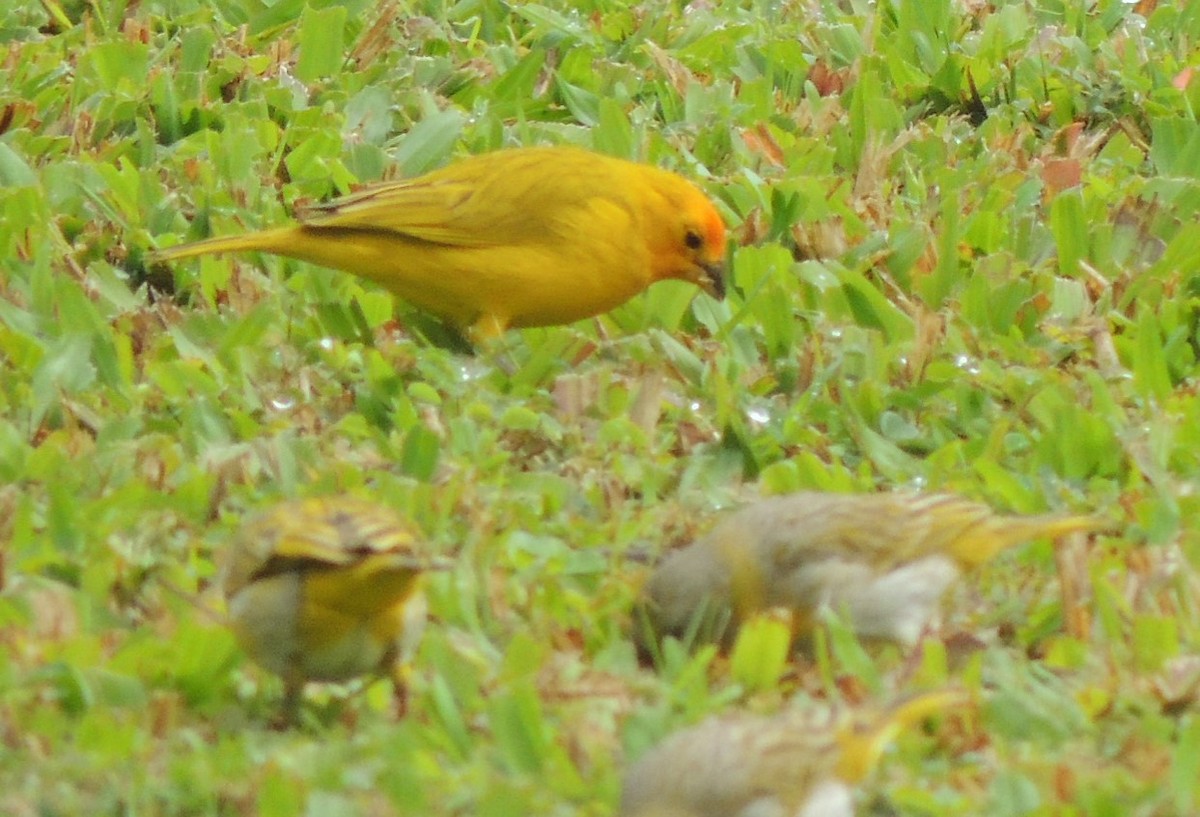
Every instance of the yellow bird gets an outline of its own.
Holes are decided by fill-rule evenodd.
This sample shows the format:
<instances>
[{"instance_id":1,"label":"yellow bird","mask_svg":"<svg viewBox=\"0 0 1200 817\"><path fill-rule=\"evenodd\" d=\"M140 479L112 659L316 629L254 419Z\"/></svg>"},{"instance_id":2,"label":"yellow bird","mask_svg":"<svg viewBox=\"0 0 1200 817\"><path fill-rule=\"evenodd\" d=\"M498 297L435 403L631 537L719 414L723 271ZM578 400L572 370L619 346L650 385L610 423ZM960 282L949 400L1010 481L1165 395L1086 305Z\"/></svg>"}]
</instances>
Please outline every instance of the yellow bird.
<instances>
[{"instance_id":1,"label":"yellow bird","mask_svg":"<svg viewBox=\"0 0 1200 817\"><path fill-rule=\"evenodd\" d=\"M286 721L294 719L306 681L344 681L372 671L391 676L399 701L403 701L406 666L423 632L427 608L420 587L422 571L443 566L415 552L416 536L412 529L386 507L344 495L292 501L277 505L244 526L229 547L223 567L223 584L232 628L241 646L255 661L283 678L286 692L283 711Z\"/></svg>"},{"instance_id":2,"label":"yellow bird","mask_svg":"<svg viewBox=\"0 0 1200 817\"><path fill-rule=\"evenodd\" d=\"M718 299L724 296L725 226L708 197L676 173L575 148L559 146L509 149L471 157L415 179L373 185L333 201L299 209L297 224L247 234L215 238L159 250L151 255L151 261L169 261L210 253L258 251L282 255L349 272L382 285L401 298L452 323L476 342L499 335L509 328L563 324L607 312L661 279L690 281Z\"/></svg>"},{"instance_id":3,"label":"yellow bird","mask_svg":"<svg viewBox=\"0 0 1200 817\"><path fill-rule=\"evenodd\" d=\"M838 723L823 712L819 718L812 710L791 710L769 717L744 713L718 714L673 735L638 759L626 774L623 782L620 817L853 817L852 787L866 778L897 733L950 706L967 702L964 692L944 691L919 695L871 719L852 719Z\"/></svg>"},{"instance_id":4,"label":"yellow bird","mask_svg":"<svg viewBox=\"0 0 1200 817\"><path fill-rule=\"evenodd\" d=\"M1056 538L1073 532L1109 529L1112 523L1099 517L1054 515L1020 516L997 515L989 507L951 495L895 492L863 495L805 492L761 500L726 516L708 535L668 555L650 577L645 588L637 636L683 634L699 618L705 623L728 621L724 631L705 634L730 639L738 624L759 611L780 607L791 609L798 632L806 630L827 609L844 618L860 636L888 639L907 645L915 644L937 612L942 597L955 579L1011 546L1036 538ZM653 633L643 632L648 622Z\"/></svg>"}]
</instances>

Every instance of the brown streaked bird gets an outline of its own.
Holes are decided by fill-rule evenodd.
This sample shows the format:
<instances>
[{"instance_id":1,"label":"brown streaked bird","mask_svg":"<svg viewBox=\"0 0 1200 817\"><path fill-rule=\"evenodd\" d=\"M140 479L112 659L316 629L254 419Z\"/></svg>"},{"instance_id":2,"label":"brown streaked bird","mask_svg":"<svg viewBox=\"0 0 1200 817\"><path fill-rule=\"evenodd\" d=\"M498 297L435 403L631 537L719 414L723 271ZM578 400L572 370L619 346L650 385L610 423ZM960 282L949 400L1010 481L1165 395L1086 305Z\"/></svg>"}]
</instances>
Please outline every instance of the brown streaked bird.
<instances>
[{"instance_id":1,"label":"brown streaked bird","mask_svg":"<svg viewBox=\"0 0 1200 817\"><path fill-rule=\"evenodd\" d=\"M729 514L695 543L667 554L644 587L636 635L643 640L663 634L683 635L691 625L715 623L716 631L704 631L703 636L730 640L740 622L760 611L780 607L792 610L797 632L805 632L826 609L843 617L860 636L887 639L907 645L915 644L938 611L941 600L953 581L1010 546L1034 539L1110 529L1112 524L1101 517L1076 515L999 516L986 506L953 495L898 492L860 495L806 492L763 499Z\"/></svg>"},{"instance_id":2,"label":"brown streaked bird","mask_svg":"<svg viewBox=\"0 0 1200 817\"><path fill-rule=\"evenodd\" d=\"M871 718L861 716L837 722L827 716L819 719L813 711L789 710L770 717L739 712L713 716L692 727L673 734L633 763L623 781L620 817L853 817L852 787L865 779L877 764L882 753L899 732L944 709L967 702L965 693L950 690L920 695Z\"/></svg>"},{"instance_id":3,"label":"brown streaked bird","mask_svg":"<svg viewBox=\"0 0 1200 817\"><path fill-rule=\"evenodd\" d=\"M404 300L448 321L478 343L512 328L564 324L610 311L659 280L676 279L693 283L718 299L724 296L725 226L710 200L691 182L672 172L568 146L508 149L470 157L418 178L373 185L329 202L298 209L298 224L175 246L150 253L150 261L173 261L203 254L254 251L282 255L348 272L380 284Z\"/></svg>"}]
</instances>

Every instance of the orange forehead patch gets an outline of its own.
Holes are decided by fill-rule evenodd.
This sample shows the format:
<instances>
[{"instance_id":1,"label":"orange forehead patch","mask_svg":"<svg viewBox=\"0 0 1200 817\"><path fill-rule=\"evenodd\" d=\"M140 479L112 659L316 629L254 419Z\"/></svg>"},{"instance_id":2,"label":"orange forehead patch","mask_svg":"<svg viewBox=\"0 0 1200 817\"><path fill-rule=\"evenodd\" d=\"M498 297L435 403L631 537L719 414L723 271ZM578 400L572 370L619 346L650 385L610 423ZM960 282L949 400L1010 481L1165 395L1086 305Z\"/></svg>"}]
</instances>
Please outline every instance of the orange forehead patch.
<instances>
[{"instance_id":1,"label":"orange forehead patch","mask_svg":"<svg viewBox=\"0 0 1200 817\"><path fill-rule=\"evenodd\" d=\"M704 221L706 244L712 248L718 256L723 256L725 251L726 235L726 227L720 215L711 202L706 199L706 203Z\"/></svg>"}]
</instances>

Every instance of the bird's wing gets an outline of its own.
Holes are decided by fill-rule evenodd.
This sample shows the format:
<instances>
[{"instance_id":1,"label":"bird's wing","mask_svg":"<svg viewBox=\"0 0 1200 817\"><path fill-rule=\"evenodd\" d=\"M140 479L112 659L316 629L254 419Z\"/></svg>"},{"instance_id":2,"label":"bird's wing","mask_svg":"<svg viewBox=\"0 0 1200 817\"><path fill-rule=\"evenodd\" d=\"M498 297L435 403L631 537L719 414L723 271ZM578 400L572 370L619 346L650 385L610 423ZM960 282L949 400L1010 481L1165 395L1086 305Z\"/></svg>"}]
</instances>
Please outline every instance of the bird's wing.
<instances>
[{"instance_id":1,"label":"bird's wing","mask_svg":"<svg viewBox=\"0 0 1200 817\"><path fill-rule=\"evenodd\" d=\"M251 582L286 572L316 568L361 568L369 573L391 570L421 570L439 567L431 560L419 557L414 551L414 535L391 512L379 506L346 497L314 498L281 505L246 526L232 545L226 561L224 582L227 593L233 593Z\"/></svg>"},{"instance_id":2,"label":"bird's wing","mask_svg":"<svg viewBox=\"0 0 1200 817\"><path fill-rule=\"evenodd\" d=\"M374 185L329 202L299 209L296 214L305 226L389 232L420 241L460 247L524 244L571 239L570 229L598 200L623 196L621 180L612 178L612 170L598 165L595 156L581 152L511 151L474 158L415 179Z\"/></svg>"},{"instance_id":3,"label":"bird's wing","mask_svg":"<svg viewBox=\"0 0 1200 817\"><path fill-rule=\"evenodd\" d=\"M876 570L891 570L900 565L934 554L943 554L959 558L956 549L964 539L985 528L995 519L988 507L951 495L896 492L864 495L810 494L794 501L789 495L772 501L780 503L775 515L785 523L774 526L774 535L785 540L770 550L780 569L794 569L814 562L832 558L864 562Z\"/></svg>"},{"instance_id":4,"label":"bird's wing","mask_svg":"<svg viewBox=\"0 0 1200 817\"><path fill-rule=\"evenodd\" d=\"M817 493L799 493L767 499L748 507L727 520L727 524L741 530L756 544L763 567L774 575L786 574L831 559L874 564L893 560L897 542L888 517L863 503L861 496Z\"/></svg>"},{"instance_id":5,"label":"bird's wing","mask_svg":"<svg viewBox=\"0 0 1200 817\"><path fill-rule=\"evenodd\" d=\"M311 227L389 232L426 242L457 246L485 246L519 237L523 213L506 208L484 206L474 185L465 183L430 181L418 179L369 187L335 200L298 210L296 214L303 224Z\"/></svg>"},{"instance_id":6,"label":"bird's wing","mask_svg":"<svg viewBox=\"0 0 1200 817\"><path fill-rule=\"evenodd\" d=\"M411 554L415 538L395 515L383 507L345 497L331 499L317 498L306 500L301 512L291 514L281 513L273 520L277 536L271 555L277 559L292 559L335 566L351 564L381 554Z\"/></svg>"}]
</instances>

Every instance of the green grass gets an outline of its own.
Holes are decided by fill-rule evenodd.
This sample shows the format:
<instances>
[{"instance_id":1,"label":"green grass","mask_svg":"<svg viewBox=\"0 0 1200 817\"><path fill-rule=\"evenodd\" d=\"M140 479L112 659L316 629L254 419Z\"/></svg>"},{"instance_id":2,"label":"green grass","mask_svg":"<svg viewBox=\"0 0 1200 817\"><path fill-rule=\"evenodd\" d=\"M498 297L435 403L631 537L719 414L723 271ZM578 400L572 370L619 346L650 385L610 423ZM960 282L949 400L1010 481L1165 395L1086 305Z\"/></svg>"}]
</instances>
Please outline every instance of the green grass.
<instances>
[{"instance_id":1,"label":"green grass","mask_svg":"<svg viewBox=\"0 0 1200 817\"><path fill-rule=\"evenodd\" d=\"M607 815L614 809L624 759L711 710L769 704L792 692L843 706L949 682L984 691L979 717L937 740L911 735L862 792L861 814L1168 816L1200 810L1198 607L1200 423L1195 359L1200 348L1200 80L1193 80L1200 5L1144 2L709 2L581 3L15 0L0 10L0 814L20 815ZM718 305L684 285L663 284L609 315L574 326L511 333L501 354L473 358L434 342L436 327L364 282L287 260L246 257L146 268L145 252L160 243L284 222L292 204L507 145L564 142L656 163L695 178L718 202L733 236L731 297ZM951 600L946 631L992 634L965 653L932 639L915 671L894 648L866 650L834 631L817 661L799 657L788 666L669 649L657 671L638 666L627 628L646 560L702 531L716 511L763 491L913 487L958 491L1006 510L1095 509L1124 523L1123 533L1057 559L1047 544L1005 555ZM410 717L394 719L386 685L310 690L304 728L281 734L268 728L282 685L245 661L220 621L213 562L244 514L280 498L338 490L368 493L410 515L457 568L430 581L432 621L417 666ZM1062 579L1078 588L1079 606L1064 611Z\"/></svg>"}]
</instances>

